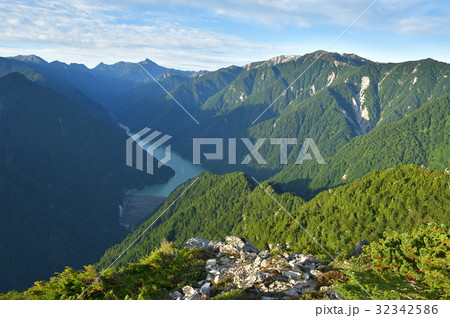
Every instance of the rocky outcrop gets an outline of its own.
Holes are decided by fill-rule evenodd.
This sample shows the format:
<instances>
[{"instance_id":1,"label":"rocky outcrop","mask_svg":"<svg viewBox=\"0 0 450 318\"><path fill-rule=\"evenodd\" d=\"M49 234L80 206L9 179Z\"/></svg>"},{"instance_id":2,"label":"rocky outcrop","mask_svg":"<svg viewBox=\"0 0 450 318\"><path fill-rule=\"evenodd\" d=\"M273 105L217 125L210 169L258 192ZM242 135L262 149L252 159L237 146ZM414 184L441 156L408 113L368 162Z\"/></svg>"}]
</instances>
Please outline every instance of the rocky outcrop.
<instances>
[{"instance_id":1,"label":"rocky outcrop","mask_svg":"<svg viewBox=\"0 0 450 318\"><path fill-rule=\"evenodd\" d=\"M227 236L225 242L211 241L200 238L190 238L183 247L190 248L208 249L213 257L206 262L205 273L205 279L197 283L199 287L185 286L179 291L169 294L174 299L184 299L188 300L203 299L208 299L213 296L236 290L248 291L260 299L288 299L298 297L303 294L312 292L319 289L318 280L324 273L318 269L319 266L324 267L321 261L312 255L306 255L298 253L272 255L268 250L260 251L249 241L241 237ZM322 290L332 298L336 299L338 295L329 288Z\"/></svg>"},{"instance_id":2,"label":"rocky outcrop","mask_svg":"<svg viewBox=\"0 0 450 318\"><path fill-rule=\"evenodd\" d=\"M362 239L364 240L359 241L355 249L356 250L353 250L351 254L353 257L357 257L364 253L363 246L368 245L370 245L368 241L366 239Z\"/></svg>"}]
</instances>

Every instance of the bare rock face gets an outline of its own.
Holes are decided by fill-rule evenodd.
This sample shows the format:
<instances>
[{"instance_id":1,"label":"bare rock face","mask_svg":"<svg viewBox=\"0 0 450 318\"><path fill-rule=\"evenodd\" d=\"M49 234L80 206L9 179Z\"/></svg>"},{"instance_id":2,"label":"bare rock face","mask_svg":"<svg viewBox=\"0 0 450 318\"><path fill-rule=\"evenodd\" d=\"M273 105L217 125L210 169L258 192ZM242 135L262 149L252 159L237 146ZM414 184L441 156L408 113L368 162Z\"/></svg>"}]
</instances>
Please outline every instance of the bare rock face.
<instances>
[{"instance_id":1,"label":"bare rock face","mask_svg":"<svg viewBox=\"0 0 450 318\"><path fill-rule=\"evenodd\" d=\"M233 236L227 236L225 239L228 244L224 245L219 246L220 253L221 252L225 254L236 255L241 255L241 252L246 253L251 253L258 254L259 250L249 241L247 239Z\"/></svg>"},{"instance_id":2,"label":"bare rock face","mask_svg":"<svg viewBox=\"0 0 450 318\"><path fill-rule=\"evenodd\" d=\"M261 299L290 299L315 290L317 283L317 277L323 273L316 268L323 263L313 256L297 253L277 255L271 255L269 251L260 251L250 242L243 238L232 236L227 236L225 242L211 241L200 238L192 238L183 246L206 249L215 253L215 257L207 260L205 268L205 279L197 283L201 288L194 288L186 285L182 290L183 294L179 292L171 293L172 299L184 299L188 300L205 299L234 290L243 290L250 293L255 297ZM331 295L335 298L340 296L328 289L326 293Z\"/></svg>"},{"instance_id":3,"label":"bare rock face","mask_svg":"<svg viewBox=\"0 0 450 318\"><path fill-rule=\"evenodd\" d=\"M183 246L183 247L190 248L203 248L207 247L210 242L211 241L202 238L198 238L194 237L195 238L190 238Z\"/></svg>"}]
</instances>

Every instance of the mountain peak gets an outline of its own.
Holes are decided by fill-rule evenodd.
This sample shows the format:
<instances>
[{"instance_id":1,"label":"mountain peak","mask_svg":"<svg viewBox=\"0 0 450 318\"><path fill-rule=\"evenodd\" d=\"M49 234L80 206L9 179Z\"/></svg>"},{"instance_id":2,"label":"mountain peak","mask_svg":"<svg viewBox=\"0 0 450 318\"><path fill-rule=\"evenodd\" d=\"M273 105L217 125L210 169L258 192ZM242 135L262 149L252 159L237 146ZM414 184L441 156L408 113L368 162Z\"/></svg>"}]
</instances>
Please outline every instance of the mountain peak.
<instances>
[{"instance_id":1,"label":"mountain peak","mask_svg":"<svg viewBox=\"0 0 450 318\"><path fill-rule=\"evenodd\" d=\"M371 61L369 60L361 57L353 53L347 54L349 53L345 53L341 54L336 52L330 52L322 50L317 50L319 51L316 51L306 55L306 56L310 56L314 58L315 59L320 57L322 59L326 60L333 61L335 65L342 64L346 64L356 66L361 66Z\"/></svg>"},{"instance_id":2,"label":"mountain peak","mask_svg":"<svg viewBox=\"0 0 450 318\"><path fill-rule=\"evenodd\" d=\"M30 55L20 55L10 58L24 62L39 64L47 64L47 62L45 60L38 56L32 54Z\"/></svg>"},{"instance_id":3,"label":"mountain peak","mask_svg":"<svg viewBox=\"0 0 450 318\"><path fill-rule=\"evenodd\" d=\"M301 55L279 55L281 56L277 56L265 61L255 62L247 64L242 67L247 70L248 70L256 68L273 66L284 63L301 58Z\"/></svg>"},{"instance_id":4,"label":"mountain peak","mask_svg":"<svg viewBox=\"0 0 450 318\"><path fill-rule=\"evenodd\" d=\"M144 61L140 62L140 63L148 65L159 66L158 64L148 58L147 57Z\"/></svg>"}]
</instances>

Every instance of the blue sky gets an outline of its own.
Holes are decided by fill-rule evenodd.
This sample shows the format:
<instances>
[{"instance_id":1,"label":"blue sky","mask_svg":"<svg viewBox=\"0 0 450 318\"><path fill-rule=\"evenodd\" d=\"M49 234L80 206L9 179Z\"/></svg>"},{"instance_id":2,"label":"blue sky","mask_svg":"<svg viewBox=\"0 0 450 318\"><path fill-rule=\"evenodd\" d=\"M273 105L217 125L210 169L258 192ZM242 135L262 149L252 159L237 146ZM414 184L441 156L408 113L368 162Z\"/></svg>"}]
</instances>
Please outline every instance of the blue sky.
<instances>
[{"instance_id":1,"label":"blue sky","mask_svg":"<svg viewBox=\"0 0 450 318\"><path fill-rule=\"evenodd\" d=\"M235 0L184 1L180 0L119 0L7 1L0 0L0 56L10 56L22 54L36 54L49 61L58 60L66 62L84 63L91 68L102 61L109 64L123 60L136 62L148 58L163 66L189 70L212 70L231 65L240 65L284 54L303 54L327 48L374 0L303 0L299 1ZM377 0L373 6L328 50L341 53L353 53L375 61L394 62L431 58L450 63L450 2L446 0L439 1L403 0ZM101 24L128 53L113 41L97 23Z\"/></svg>"}]
</instances>

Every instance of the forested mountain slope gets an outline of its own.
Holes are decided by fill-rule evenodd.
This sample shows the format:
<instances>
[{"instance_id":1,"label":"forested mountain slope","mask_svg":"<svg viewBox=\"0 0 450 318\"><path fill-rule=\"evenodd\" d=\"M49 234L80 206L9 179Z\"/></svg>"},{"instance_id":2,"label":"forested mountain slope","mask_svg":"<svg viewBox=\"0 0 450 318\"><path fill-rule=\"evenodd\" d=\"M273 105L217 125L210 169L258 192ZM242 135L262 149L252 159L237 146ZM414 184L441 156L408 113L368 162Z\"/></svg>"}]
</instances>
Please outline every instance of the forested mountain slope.
<instances>
[{"instance_id":1,"label":"forested mountain slope","mask_svg":"<svg viewBox=\"0 0 450 318\"><path fill-rule=\"evenodd\" d=\"M84 211L79 209L72 199L21 173L11 166L0 162L0 253L2 260L0 264L0 291L5 292L12 289L20 290L28 286L36 280L49 278L55 271L60 271L68 265L79 268L87 262L95 261L103 249L121 237L115 229L101 231L109 236L98 235L99 228L98 224L86 222L81 216Z\"/></svg>"},{"instance_id":2,"label":"forested mountain slope","mask_svg":"<svg viewBox=\"0 0 450 318\"><path fill-rule=\"evenodd\" d=\"M30 282L30 277L37 279L71 264L78 265L92 261L107 247L121 239L126 232L119 224L119 206L123 200L125 190L167 180L174 173L170 168L164 167L156 170L156 174L152 176L125 166L125 134L116 128L95 120L68 99L52 90L32 82L19 73L12 73L0 79L0 162L6 163L1 168L7 172L0 193L2 197L1 217L8 220L1 224L7 228L2 233L2 246L16 256L16 262L2 262L1 289L16 288ZM5 274L15 269L18 275L23 274L24 281L17 281L18 285L8 285L3 279L14 282ZM36 255L35 262L47 265L17 267L17 262L28 262L30 255ZM81 236L90 238L96 242L88 245ZM36 242L44 244L36 251ZM28 179L32 180L29 186L25 185ZM48 220L57 214L54 220ZM72 245L78 240L77 246ZM18 238L17 233L23 234Z\"/></svg>"},{"instance_id":3,"label":"forested mountain slope","mask_svg":"<svg viewBox=\"0 0 450 318\"><path fill-rule=\"evenodd\" d=\"M383 232L393 230L408 231L426 222L449 223L450 192L449 187L450 175L441 171L435 171L410 165L371 173L347 185L322 192L313 199L305 203L301 198L290 194L279 194L266 182L262 184L276 200L321 244L333 255L353 248L359 240L364 238L370 241L381 237ZM114 266L120 266L136 261L156 248L163 238L181 245L192 236L221 239L228 235L245 236L263 251L271 244L280 244L290 249L308 252L329 257L273 199L247 175L238 172L221 176L204 173L198 179L177 202L169 206L193 181L187 182L175 190L163 206L120 244L109 249L98 264L99 268L106 267L145 229L161 215L137 243L130 248Z\"/></svg>"},{"instance_id":4,"label":"forested mountain slope","mask_svg":"<svg viewBox=\"0 0 450 318\"><path fill-rule=\"evenodd\" d=\"M409 115L428 102L450 93L450 65L430 59L399 63L376 63L354 55L340 54L319 51L302 56L277 58L240 67L231 67L208 73L182 83L170 92L195 118L200 124L196 124L170 97L166 96L144 98L133 104L133 93L127 99L135 106L129 107L126 99L122 99L123 106L115 104L116 109L127 109L118 116L117 120L137 131L146 126L164 131L174 137L173 142L174 149L186 158L192 158L192 138L197 137L250 137L254 143L257 138L297 138L297 145L288 147L291 154L289 161L294 162L305 138L313 138L325 159L333 158L341 148L354 138L395 122ZM239 170L250 173L264 179L271 177L284 168L279 162L279 147L266 142L259 151L268 163L264 166L253 161L248 165L239 164L249 152L241 142L237 144L238 164L230 166L226 161L207 160L204 165L213 172L221 173ZM304 167L305 172L295 173L295 177L309 178L309 168ZM255 121L266 108L267 110L259 119ZM402 161L403 164L419 162ZM223 155L227 158L227 148Z\"/></svg>"},{"instance_id":5,"label":"forested mountain slope","mask_svg":"<svg viewBox=\"0 0 450 318\"><path fill-rule=\"evenodd\" d=\"M371 171L385 169L406 164L424 165L433 169L444 169L450 167L450 95L446 95L426 104L402 120L386 125L381 126L365 135L354 138L332 157L328 159L325 165L320 166L313 162L309 162L303 166L289 165L271 179L282 184L285 191L290 191L302 194L306 197L319 190L332 187L353 181Z\"/></svg>"}]
</instances>

